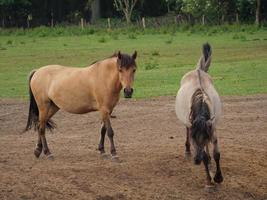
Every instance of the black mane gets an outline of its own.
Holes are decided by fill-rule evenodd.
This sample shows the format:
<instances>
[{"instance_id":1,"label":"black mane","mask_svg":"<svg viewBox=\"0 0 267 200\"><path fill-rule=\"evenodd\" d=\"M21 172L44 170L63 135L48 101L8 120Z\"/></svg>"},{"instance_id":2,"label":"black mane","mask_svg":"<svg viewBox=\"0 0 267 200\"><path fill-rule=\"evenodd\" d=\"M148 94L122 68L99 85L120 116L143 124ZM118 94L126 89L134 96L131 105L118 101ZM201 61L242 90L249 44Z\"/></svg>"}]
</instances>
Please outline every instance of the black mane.
<instances>
[{"instance_id":1,"label":"black mane","mask_svg":"<svg viewBox=\"0 0 267 200\"><path fill-rule=\"evenodd\" d=\"M124 54L120 53L121 57L120 61L118 58L118 63L120 67L128 69L133 66L136 66L135 58L134 60L133 57L127 54ZM113 57L117 57L118 55L118 53L116 53L111 56Z\"/></svg>"},{"instance_id":2,"label":"black mane","mask_svg":"<svg viewBox=\"0 0 267 200\"><path fill-rule=\"evenodd\" d=\"M192 137L197 143L201 142L202 139L206 140L210 140L211 139L212 131L211 127L206 123L210 118L210 113L209 108L206 102L204 100L203 102L204 96L203 92L199 89L197 90L196 90L192 97L192 101L190 117L190 121L192 125L191 130Z\"/></svg>"},{"instance_id":3,"label":"black mane","mask_svg":"<svg viewBox=\"0 0 267 200\"><path fill-rule=\"evenodd\" d=\"M121 52L120 56L121 54L121 58L120 63L117 63L121 66L120 67L128 69L133 66L137 66L136 65L135 59L131 58L133 57L127 54L122 54ZM115 53L109 57L107 58L113 58L118 56L118 53ZM91 65L92 65L102 60L98 60L91 63Z\"/></svg>"}]
</instances>

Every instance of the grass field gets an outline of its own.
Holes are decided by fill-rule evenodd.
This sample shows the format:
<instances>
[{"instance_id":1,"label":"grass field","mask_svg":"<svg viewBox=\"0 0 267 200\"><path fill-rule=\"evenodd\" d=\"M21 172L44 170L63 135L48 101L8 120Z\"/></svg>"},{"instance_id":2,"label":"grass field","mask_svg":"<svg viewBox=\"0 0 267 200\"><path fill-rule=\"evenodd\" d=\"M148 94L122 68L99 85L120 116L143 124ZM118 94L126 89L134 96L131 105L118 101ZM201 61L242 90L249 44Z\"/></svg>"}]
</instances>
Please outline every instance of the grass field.
<instances>
[{"instance_id":1,"label":"grass field","mask_svg":"<svg viewBox=\"0 0 267 200\"><path fill-rule=\"evenodd\" d=\"M221 95L245 95L261 93L267 93L267 30L258 30L249 32L220 32L209 34L202 32L197 32L193 33L188 31L171 33L153 32L142 33L126 32L121 33L104 31L86 35L76 36L51 36L41 37L28 34L16 36L13 34L0 36L0 97L8 97L25 98L28 96L27 91L27 75L33 69L49 64L59 64L80 67L87 66L92 62L109 56L117 50L124 52L131 53L135 50L139 51L137 59L138 68L135 85L135 98L144 98L153 96L170 95L175 95L178 89L180 80L183 74L194 68L201 54L201 45L207 41L213 46L213 58L209 73L211 74L214 79L216 87Z\"/></svg>"}]
</instances>

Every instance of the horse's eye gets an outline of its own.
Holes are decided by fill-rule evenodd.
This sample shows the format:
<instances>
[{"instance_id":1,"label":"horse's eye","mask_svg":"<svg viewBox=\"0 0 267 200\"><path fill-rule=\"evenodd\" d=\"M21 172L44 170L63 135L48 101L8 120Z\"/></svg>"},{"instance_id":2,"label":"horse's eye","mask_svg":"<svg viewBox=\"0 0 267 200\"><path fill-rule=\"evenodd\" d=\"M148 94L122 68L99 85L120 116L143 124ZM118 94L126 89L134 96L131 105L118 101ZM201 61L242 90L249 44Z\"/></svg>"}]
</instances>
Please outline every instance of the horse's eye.
<instances>
[{"instance_id":1,"label":"horse's eye","mask_svg":"<svg viewBox=\"0 0 267 200\"><path fill-rule=\"evenodd\" d=\"M136 69L134 69L133 71L135 74L136 70Z\"/></svg>"}]
</instances>

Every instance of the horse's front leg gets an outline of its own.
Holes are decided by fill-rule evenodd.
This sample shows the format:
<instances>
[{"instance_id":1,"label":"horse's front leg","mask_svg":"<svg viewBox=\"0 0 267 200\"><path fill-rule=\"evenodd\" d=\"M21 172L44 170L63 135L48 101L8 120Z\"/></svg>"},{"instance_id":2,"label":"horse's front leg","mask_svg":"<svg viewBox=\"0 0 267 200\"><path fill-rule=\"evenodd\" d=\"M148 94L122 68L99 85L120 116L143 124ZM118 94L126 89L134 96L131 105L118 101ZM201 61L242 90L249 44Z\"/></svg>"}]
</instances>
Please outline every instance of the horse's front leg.
<instances>
[{"instance_id":1,"label":"horse's front leg","mask_svg":"<svg viewBox=\"0 0 267 200\"><path fill-rule=\"evenodd\" d=\"M220 154L218 145L218 141L216 136L214 136L213 141L213 157L216 163L216 173L214 177L214 181L217 183L219 183L223 182L223 178L220 166Z\"/></svg>"},{"instance_id":2,"label":"horse's front leg","mask_svg":"<svg viewBox=\"0 0 267 200\"><path fill-rule=\"evenodd\" d=\"M102 116L102 120L104 124L104 126L106 129L108 137L110 141L110 150L111 154L113 157L116 156L116 149L114 144L113 135L114 137L114 132L111 125L110 118L110 112L104 111L102 110L101 112Z\"/></svg>"},{"instance_id":3,"label":"horse's front leg","mask_svg":"<svg viewBox=\"0 0 267 200\"><path fill-rule=\"evenodd\" d=\"M106 129L107 130L104 123L103 122L101 128L100 132L101 136L99 144L98 149L102 155L103 154L105 153L104 144L105 137L106 133Z\"/></svg>"},{"instance_id":4,"label":"horse's front leg","mask_svg":"<svg viewBox=\"0 0 267 200\"><path fill-rule=\"evenodd\" d=\"M203 152L203 161L205 168L207 178L206 183L206 185L207 187L212 186L211 179L212 181L211 176L209 170L209 165L208 167L209 163L209 159L207 154L204 150Z\"/></svg>"}]
</instances>

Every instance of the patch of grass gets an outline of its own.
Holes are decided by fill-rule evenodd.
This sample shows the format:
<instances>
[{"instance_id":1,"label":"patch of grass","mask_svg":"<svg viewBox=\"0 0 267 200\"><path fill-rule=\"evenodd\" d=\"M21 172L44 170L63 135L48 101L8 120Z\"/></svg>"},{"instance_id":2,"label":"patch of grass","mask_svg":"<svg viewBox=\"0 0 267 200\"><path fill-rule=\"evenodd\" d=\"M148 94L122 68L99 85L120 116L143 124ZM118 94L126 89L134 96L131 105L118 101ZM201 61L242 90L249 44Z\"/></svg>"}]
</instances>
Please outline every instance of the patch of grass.
<instances>
[{"instance_id":1,"label":"patch of grass","mask_svg":"<svg viewBox=\"0 0 267 200\"><path fill-rule=\"evenodd\" d=\"M150 70L157 69L159 65L158 63L154 61L154 62L145 63L144 65L145 69L146 70Z\"/></svg>"},{"instance_id":2,"label":"patch of grass","mask_svg":"<svg viewBox=\"0 0 267 200\"><path fill-rule=\"evenodd\" d=\"M167 44L171 44L173 41L172 37L171 39L166 40L165 43Z\"/></svg>"},{"instance_id":3,"label":"patch of grass","mask_svg":"<svg viewBox=\"0 0 267 200\"><path fill-rule=\"evenodd\" d=\"M107 41L105 37L102 37L98 39L98 42L101 43L106 43Z\"/></svg>"},{"instance_id":4,"label":"patch of grass","mask_svg":"<svg viewBox=\"0 0 267 200\"><path fill-rule=\"evenodd\" d=\"M132 33L133 34L129 34L128 37L130 39L137 39L136 34Z\"/></svg>"},{"instance_id":5,"label":"patch of grass","mask_svg":"<svg viewBox=\"0 0 267 200\"><path fill-rule=\"evenodd\" d=\"M12 45L13 44L13 40L9 40L5 43L8 45Z\"/></svg>"},{"instance_id":6,"label":"patch of grass","mask_svg":"<svg viewBox=\"0 0 267 200\"><path fill-rule=\"evenodd\" d=\"M160 55L158 51L154 50L152 53L152 56L159 56Z\"/></svg>"},{"instance_id":7,"label":"patch of grass","mask_svg":"<svg viewBox=\"0 0 267 200\"><path fill-rule=\"evenodd\" d=\"M153 30L153 34L146 30L141 32L135 31L138 36L134 41L128 38L129 30L124 30L126 34L112 30L112 33L95 29L97 34L86 34L76 28L60 31L56 34L64 34L55 38L53 29L50 33L46 27L35 32L34 35L29 37L33 32L22 34L24 30L18 30L22 35L5 35L1 31L0 42L1 57L0 68L0 97L17 97L28 98L28 88L27 78L30 71L45 65L52 64L59 64L68 66L83 67L90 65L93 61L103 59L112 55L115 51L120 50L124 53L132 54L135 49L139 53L136 60L138 67L134 87L135 91L134 98L145 98L154 96L169 95L176 95L179 85L181 77L190 70L194 69L201 54L201 47L203 43L208 42L212 45L213 53L212 62L209 73L214 79L215 87L217 88L220 95L243 95L263 93L267 93L267 66L266 49L267 43L266 36L267 30L252 29L255 33L232 31L231 26L225 33L221 32L222 28L213 28L218 32L207 37L207 33L213 29L208 28L198 33L197 29L189 35L187 31L177 32L170 36L171 32L163 33L167 29ZM42 37L37 36L41 32L45 32L46 36ZM113 34L118 35L117 39L111 39ZM12 41L12 48L7 43L8 40ZM25 41L22 51L22 46L13 44L20 44ZM241 35L244 35L245 42L242 41ZM171 43L166 43L167 39L171 39ZM235 40L235 33L238 37ZM183 27L176 28L182 29Z\"/></svg>"}]
</instances>

